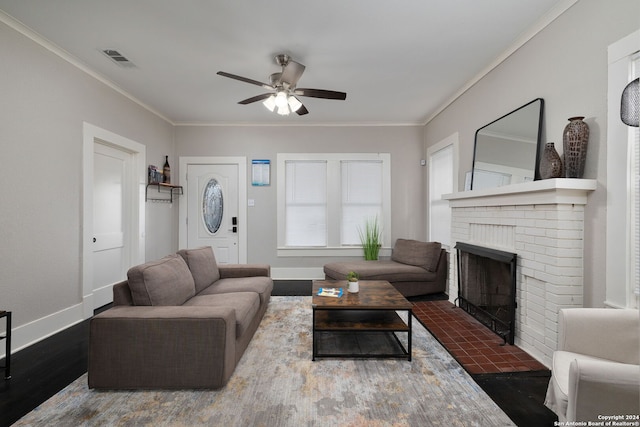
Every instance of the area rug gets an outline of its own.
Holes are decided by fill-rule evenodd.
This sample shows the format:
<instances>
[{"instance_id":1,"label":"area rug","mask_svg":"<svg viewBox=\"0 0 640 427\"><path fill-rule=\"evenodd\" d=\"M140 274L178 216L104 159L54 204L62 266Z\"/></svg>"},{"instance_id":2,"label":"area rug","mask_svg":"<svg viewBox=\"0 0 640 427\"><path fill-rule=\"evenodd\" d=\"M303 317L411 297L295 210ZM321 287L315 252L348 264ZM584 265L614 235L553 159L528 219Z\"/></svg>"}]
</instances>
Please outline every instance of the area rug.
<instances>
[{"instance_id":1,"label":"area rug","mask_svg":"<svg viewBox=\"0 0 640 427\"><path fill-rule=\"evenodd\" d=\"M97 391L88 389L86 374L18 421L15 426L259 426L364 426L371 427L394 426L514 426L512 422L419 322L413 321L413 361L368 359L323 359L312 361L311 297L272 297L269 307L259 328L228 384L223 389L200 391Z\"/></svg>"}]
</instances>

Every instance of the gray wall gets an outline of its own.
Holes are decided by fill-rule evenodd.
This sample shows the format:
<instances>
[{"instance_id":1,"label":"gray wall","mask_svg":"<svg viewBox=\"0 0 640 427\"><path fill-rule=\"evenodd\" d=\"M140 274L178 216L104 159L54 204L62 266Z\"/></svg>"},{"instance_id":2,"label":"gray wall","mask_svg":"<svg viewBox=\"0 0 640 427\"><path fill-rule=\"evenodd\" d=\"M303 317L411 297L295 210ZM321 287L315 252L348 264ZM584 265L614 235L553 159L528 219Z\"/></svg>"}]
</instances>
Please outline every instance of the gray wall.
<instances>
[{"instance_id":1,"label":"gray wall","mask_svg":"<svg viewBox=\"0 0 640 427\"><path fill-rule=\"evenodd\" d=\"M472 166L474 131L508 112L538 97L545 99L545 121L543 142L555 142L558 152L562 151L562 133L569 117L583 115L590 128L590 137L584 178L598 180L598 189L589 196L585 214L585 266L584 306L602 306L605 299L606 185L607 83L607 46L640 28L640 3L636 0L580 0L567 11L476 84L426 125L425 132L426 146L431 145L455 132L460 132L460 165L459 182L462 190L464 175Z\"/></svg>"},{"instance_id":2,"label":"gray wall","mask_svg":"<svg viewBox=\"0 0 640 427\"><path fill-rule=\"evenodd\" d=\"M271 159L271 185L266 187L248 187L248 199L255 199L255 207L248 207L248 262L268 263L273 267L283 268L292 267L321 267L330 258L322 257L289 258L277 256L276 230L277 168L276 159L277 153L302 153L391 152L392 224L392 245L397 237L424 239L426 226L424 194L422 190L424 179L424 168L420 164L423 148L423 128L419 126L376 127L372 126L284 126L280 127L266 126L178 126L175 135L177 156L247 156L249 173L251 159Z\"/></svg>"},{"instance_id":3,"label":"gray wall","mask_svg":"<svg viewBox=\"0 0 640 427\"><path fill-rule=\"evenodd\" d=\"M173 127L166 122L18 32L0 22L0 139L2 196L0 202L0 309L13 311L15 329L38 320L55 325L54 317L60 312L82 303L82 170L83 121L144 144L147 148L147 162L161 162L166 154L173 155ZM177 244L172 232L175 221L173 211L163 207L147 206L146 239L148 257L172 252ZM31 338L22 335L19 328L14 341L15 347ZM35 334L50 334L46 327ZM71 322L82 319L64 319Z\"/></svg>"}]
</instances>

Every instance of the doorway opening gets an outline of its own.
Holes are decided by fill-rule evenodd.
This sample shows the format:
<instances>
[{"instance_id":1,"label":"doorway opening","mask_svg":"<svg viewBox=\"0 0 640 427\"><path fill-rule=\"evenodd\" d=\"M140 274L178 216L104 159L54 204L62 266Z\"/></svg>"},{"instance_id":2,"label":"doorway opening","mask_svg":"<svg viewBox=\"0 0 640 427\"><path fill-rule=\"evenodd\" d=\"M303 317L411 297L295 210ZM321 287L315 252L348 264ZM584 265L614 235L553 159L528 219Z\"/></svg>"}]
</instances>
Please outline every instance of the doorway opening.
<instances>
[{"instance_id":1,"label":"doorway opening","mask_svg":"<svg viewBox=\"0 0 640 427\"><path fill-rule=\"evenodd\" d=\"M83 126L83 190L82 249L83 313L85 318L91 317L95 309L112 302L112 285L123 279L128 267L145 261L144 222L145 214L144 195L146 175L146 146L85 122Z\"/></svg>"}]
</instances>

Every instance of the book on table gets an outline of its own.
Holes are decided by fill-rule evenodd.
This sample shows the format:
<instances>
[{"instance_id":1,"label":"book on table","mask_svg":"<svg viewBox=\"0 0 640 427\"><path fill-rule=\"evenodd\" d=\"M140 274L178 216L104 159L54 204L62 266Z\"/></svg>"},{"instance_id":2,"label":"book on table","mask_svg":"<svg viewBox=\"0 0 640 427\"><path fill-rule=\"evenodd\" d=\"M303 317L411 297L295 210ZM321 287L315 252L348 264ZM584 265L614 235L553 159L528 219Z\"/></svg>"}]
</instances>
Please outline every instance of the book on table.
<instances>
[{"instance_id":1,"label":"book on table","mask_svg":"<svg viewBox=\"0 0 640 427\"><path fill-rule=\"evenodd\" d=\"M341 288L319 288L317 295L319 296L338 297L338 298L342 296L343 294L343 289Z\"/></svg>"}]
</instances>

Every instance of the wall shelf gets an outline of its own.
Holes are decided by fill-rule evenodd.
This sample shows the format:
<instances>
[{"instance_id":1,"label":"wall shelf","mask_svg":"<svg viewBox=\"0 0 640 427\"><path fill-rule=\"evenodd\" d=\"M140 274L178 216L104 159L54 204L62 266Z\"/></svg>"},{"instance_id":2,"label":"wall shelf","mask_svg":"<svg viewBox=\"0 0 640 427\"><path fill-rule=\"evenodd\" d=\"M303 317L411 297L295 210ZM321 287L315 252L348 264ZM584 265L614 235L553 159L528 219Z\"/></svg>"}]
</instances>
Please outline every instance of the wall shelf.
<instances>
[{"instance_id":1,"label":"wall shelf","mask_svg":"<svg viewBox=\"0 0 640 427\"><path fill-rule=\"evenodd\" d=\"M150 183L146 185L145 192L145 201L163 202L168 203L173 203L174 194L178 196L183 194L183 187L181 186L174 185L162 183ZM149 197L148 192L150 187L155 187L158 193L168 193L170 198Z\"/></svg>"}]
</instances>

